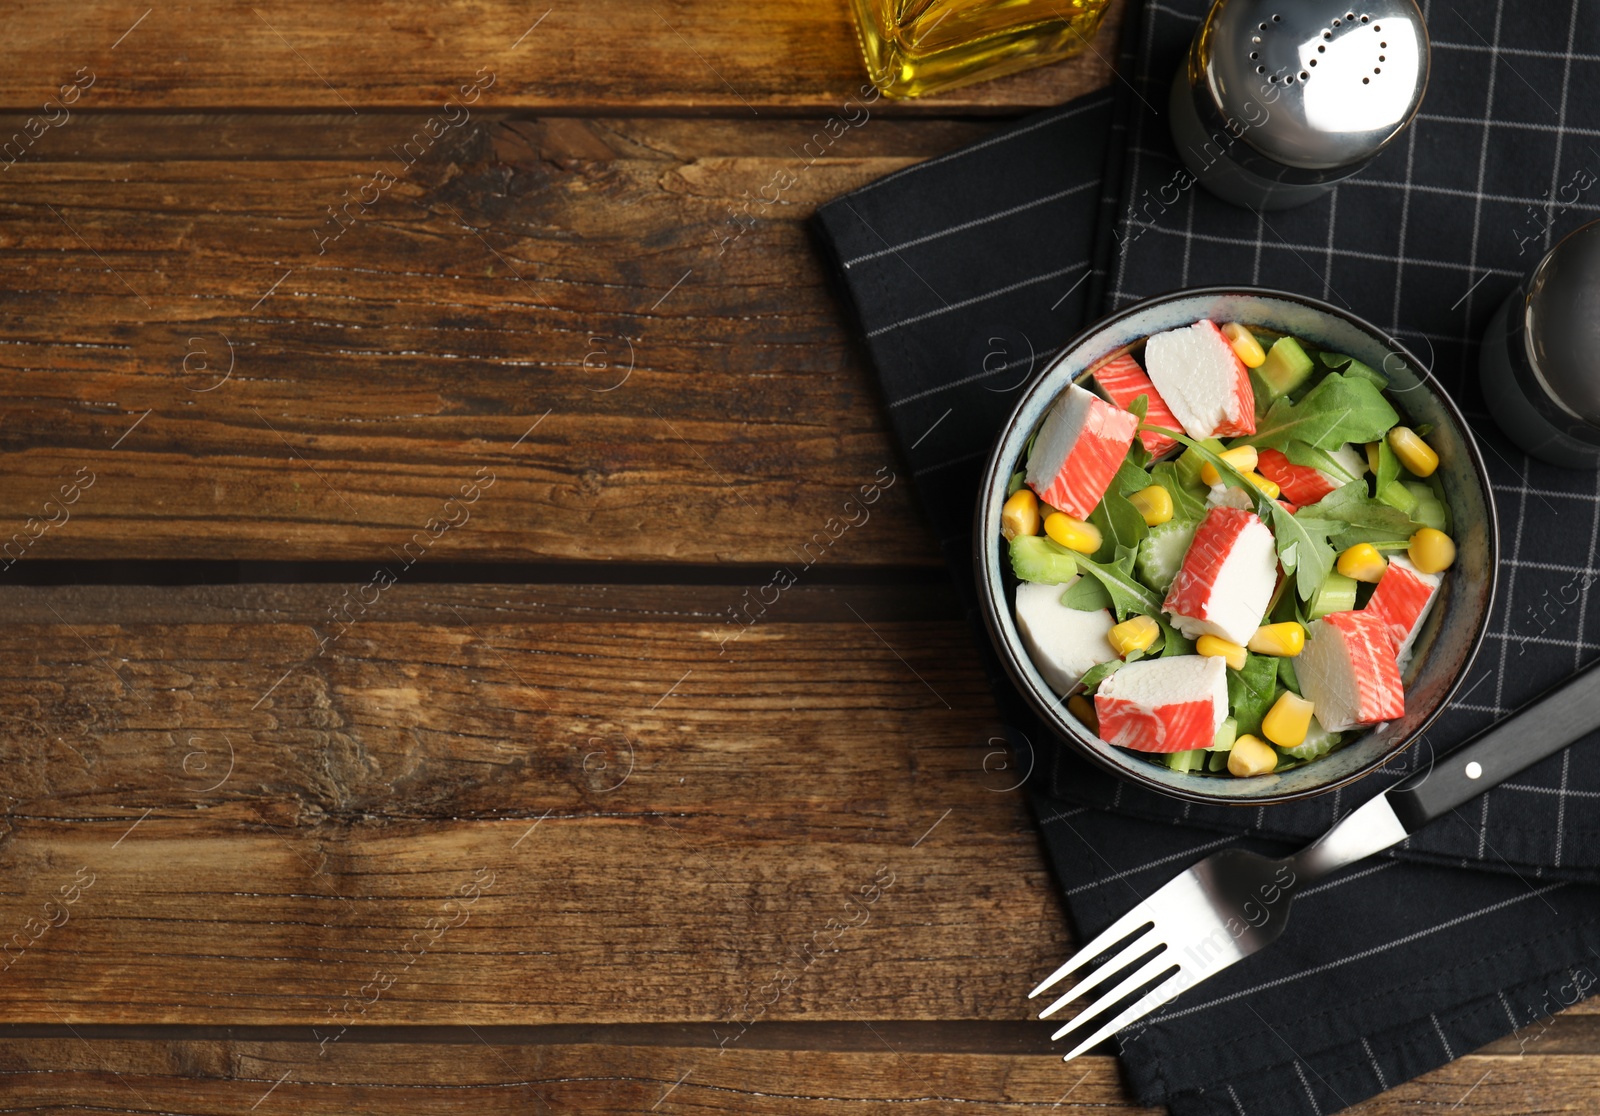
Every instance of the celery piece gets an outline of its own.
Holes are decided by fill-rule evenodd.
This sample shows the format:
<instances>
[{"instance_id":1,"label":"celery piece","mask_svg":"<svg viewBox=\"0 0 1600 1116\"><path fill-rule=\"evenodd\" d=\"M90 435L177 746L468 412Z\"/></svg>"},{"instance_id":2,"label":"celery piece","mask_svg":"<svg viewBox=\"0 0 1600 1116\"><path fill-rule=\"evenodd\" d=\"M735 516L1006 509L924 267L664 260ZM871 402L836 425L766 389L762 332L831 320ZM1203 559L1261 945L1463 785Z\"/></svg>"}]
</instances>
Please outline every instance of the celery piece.
<instances>
[{"instance_id":1,"label":"celery piece","mask_svg":"<svg viewBox=\"0 0 1600 1116\"><path fill-rule=\"evenodd\" d=\"M1231 750L1237 738L1237 722L1235 718L1229 717L1223 721L1214 737L1210 750L1217 752L1226 752Z\"/></svg>"},{"instance_id":2,"label":"celery piece","mask_svg":"<svg viewBox=\"0 0 1600 1116\"><path fill-rule=\"evenodd\" d=\"M1311 600L1307 617L1312 621L1335 612L1348 611L1355 607L1357 582L1353 579L1334 571L1329 573Z\"/></svg>"},{"instance_id":3,"label":"celery piece","mask_svg":"<svg viewBox=\"0 0 1600 1116\"><path fill-rule=\"evenodd\" d=\"M1300 344L1294 337L1287 335L1278 339L1267 353L1265 361L1255 372L1271 399L1282 397L1301 385L1309 376L1313 368L1313 363Z\"/></svg>"},{"instance_id":4,"label":"celery piece","mask_svg":"<svg viewBox=\"0 0 1600 1116\"><path fill-rule=\"evenodd\" d=\"M1397 481L1385 486L1378 491L1375 498L1381 503L1397 509L1409 517L1416 507L1417 497L1405 484Z\"/></svg>"},{"instance_id":5,"label":"celery piece","mask_svg":"<svg viewBox=\"0 0 1600 1116\"><path fill-rule=\"evenodd\" d=\"M1057 584L1069 581L1078 574L1078 562L1073 552L1042 536L1018 536L1010 541L1009 556L1014 574L1021 580Z\"/></svg>"},{"instance_id":6,"label":"celery piece","mask_svg":"<svg viewBox=\"0 0 1600 1116\"><path fill-rule=\"evenodd\" d=\"M1446 532L1447 517L1443 503L1436 496L1430 486L1423 482L1409 481L1403 482L1406 489L1416 497L1416 504L1409 514L1412 522L1418 526L1429 527Z\"/></svg>"},{"instance_id":7,"label":"celery piece","mask_svg":"<svg viewBox=\"0 0 1600 1116\"><path fill-rule=\"evenodd\" d=\"M1186 773L1191 772L1203 767L1206 756L1206 749L1192 750L1166 753L1164 758L1167 767L1174 771Z\"/></svg>"},{"instance_id":8,"label":"celery piece","mask_svg":"<svg viewBox=\"0 0 1600 1116\"><path fill-rule=\"evenodd\" d=\"M1226 770L1229 756L1228 752L1218 751L1209 752L1206 770L1211 773L1219 773Z\"/></svg>"}]
</instances>

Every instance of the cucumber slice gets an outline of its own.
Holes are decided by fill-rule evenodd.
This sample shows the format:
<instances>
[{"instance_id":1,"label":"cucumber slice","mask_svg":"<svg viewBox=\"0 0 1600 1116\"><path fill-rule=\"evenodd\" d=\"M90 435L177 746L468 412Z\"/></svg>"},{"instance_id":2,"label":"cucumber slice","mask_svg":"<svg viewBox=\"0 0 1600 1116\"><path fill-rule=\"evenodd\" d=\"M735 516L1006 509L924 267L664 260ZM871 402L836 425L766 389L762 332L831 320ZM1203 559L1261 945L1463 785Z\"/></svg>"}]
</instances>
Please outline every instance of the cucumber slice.
<instances>
[{"instance_id":1,"label":"cucumber slice","mask_svg":"<svg viewBox=\"0 0 1600 1116\"><path fill-rule=\"evenodd\" d=\"M1343 741L1342 734L1327 732L1313 714L1306 738L1301 744L1291 748L1276 747L1280 756L1302 762L1319 759L1337 748Z\"/></svg>"},{"instance_id":2,"label":"cucumber slice","mask_svg":"<svg viewBox=\"0 0 1600 1116\"><path fill-rule=\"evenodd\" d=\"M1173 771L1182 772L1192 772L1203 767L1207 756L1207 751L1203 749L1167 753L1165 757L1166 766Z\"/></svg>"},{"instance_id":3,"label":"cucumber slice","mask_svg":"<svg viewBox=\"0 0 1600 1116\"><path fill-rule=\"evenodd\" d=\"M1275 399L1288 394L1305 382L1313 368L1313 363L1296 338L1287 335L1278 339L1267 353L1265 361L1255 372L1266 389L1270 398Z\"/></svg>"},{"instance_id":4,"label":"cucumber slice","mask_svg":"<svg viewBox=\"0 0 1600 1116\"><path fill-rule=\"evenodd\" d=\"M1226 752L1231 750L1237 738L1237 722L1235 718L1229 717L1223 721L1216 734L1209 750L1216 752Z\"/></svg>"},{"instance_id":5,"label":"cucumber slice","mask_svg":"<svg viewBox=\"0 0 1600 1116\"><path fill-rule=\"evenodd\" d=\"M1307 616L1311 621L1335 612L1346 611L1355 608L1358 583L1353 579L1331 570L1312 598Z\"/></svg>"},{"instance_id":6,"label":"cucumber slice","mask_svg":"<svg viewBox=\"0 0 1600 1116\"><path fill-rule=\"evenodd\" d=\"M1180 569L1197 529L1197 524L1174 519L1149 529L1149 534L1139 545L1135 562L1135 575L1151 588L1160 593L1166 593Z\"/></svg>"}]
</instances>

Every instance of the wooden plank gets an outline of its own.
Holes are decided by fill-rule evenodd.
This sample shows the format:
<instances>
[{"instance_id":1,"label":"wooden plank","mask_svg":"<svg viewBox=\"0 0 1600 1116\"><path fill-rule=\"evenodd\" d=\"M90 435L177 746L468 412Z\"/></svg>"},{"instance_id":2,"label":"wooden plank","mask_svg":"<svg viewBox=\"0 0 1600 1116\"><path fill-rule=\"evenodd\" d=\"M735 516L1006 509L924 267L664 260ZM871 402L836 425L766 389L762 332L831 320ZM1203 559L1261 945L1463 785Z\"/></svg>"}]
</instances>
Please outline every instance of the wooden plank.
<instances>
[{"instance_id":1,"label":"wooden plank","mask_svg":"<svg viewBox=\"0 0 1600 1116\"><path fill-rule=\"evenodd\" d=\"M316 1044L241 1040L162 1042L131 1040L32 1039L0 1041L0 1074L10 1111L63 1113L83 1108L130 1113L181 1112L186 1116L317 1111L349 1113L455 1113L468 1103L480 1114L578 1112L587 1114L725 1112L750 1116L906 1112L933 1114L1042 1109L1065 1112L1160 1113L1133 1104L1122 1089L1114 1059L1095 1055L1065 1067L1052 1055L926 1053L906 1050L863 1029L859 1050L710 1049L699 1045L517 1045L463 1037L455 1043L331 1044L319 1053ZM1513 1113L1590 1112L1600 1083L1600 1055L1517 1056L1472 1054L1348 1110L1351 1116L1394 1116L1426 1109L1490 1116Z\"/></svg>"},{"instance_id":2,"label":"wooden plank","mask_svg":"<svg viewBox=\"0 0 1600 1116\"><path fill-rule=\"evenodd\" d=\"M803 224L814 204L976 134L970 126L872 120L809 167L796 153L812 132L792 122L555 120L469 125L394 181L362 219L328 216L331 207L398 163L393 155L248 161L18 161L0 205L9 225L0 281L11 293L0 310L0 439L9 477L0 490L0 557L367 559L390 556L431 521L460 514L444 504L477 475L496 479L466 526L445 536L434 558L795 563L809 542L832 564L938 564L870 383ZM782 204L750 216L750 198L778 173L796 176ZM154 151L195 144L195 130L175 123ZM56 497L72 477L91 482L68 509ZM307 146L346 150L337 136ZM371 143L371 121L349 123Z\"/></svg>"},{"instance_id":3,"label":"wooden plank","mask_svg":"<svg viewBox=\"0 0 1600 1116\"><path fill-rule=\"evenodd\" d=\"M424 14L395 0L369 5L354 23L339 6L287 0L265 5L138 9L106 3L81 5L67 18L43 0L23 0L8 7L7 28L12 65L0 77L0 106L37 113L60 85L94 79L76 99L84 107L318 109L353 113L438 106L481 72L495 77L483 98L497 107L531 111L721 112L747 116L797 111L830 112L861 91L866 76L844 0L802 0L729 9L710 0L678 0L654 6L607 0L540 9L502 2ZM1011 112L1058 103L1109 81L1119 1L1090 49L1066 63L893 107L903 113Z\"/></svg>"},{"instance_id":4,"label":"wooden plank","mask_svg":"<svg viewBox=\"0 0 1600 1116\"><path fill-rule=\"evenodd\" d=\"M997 727L963 622L894 619L900 597L877 589L794 587L791 616L733 628L722 615L744 587L613 587L585 592L516 586L450 587L398 583L364 612L344 608L347 586L263 586L224 608L222 589L10 590L17 607L0 659L9 784L0 866L0 939L9 940L0 1006L12 1022L309 1023L325 1036L353 1023L578 1023L675 1018L722 1022L732 1034L768 1018L1025 1018L1020 989L1067 950L1063 917L1014 775L993 763Z\"/></svg>"}]
</instances>

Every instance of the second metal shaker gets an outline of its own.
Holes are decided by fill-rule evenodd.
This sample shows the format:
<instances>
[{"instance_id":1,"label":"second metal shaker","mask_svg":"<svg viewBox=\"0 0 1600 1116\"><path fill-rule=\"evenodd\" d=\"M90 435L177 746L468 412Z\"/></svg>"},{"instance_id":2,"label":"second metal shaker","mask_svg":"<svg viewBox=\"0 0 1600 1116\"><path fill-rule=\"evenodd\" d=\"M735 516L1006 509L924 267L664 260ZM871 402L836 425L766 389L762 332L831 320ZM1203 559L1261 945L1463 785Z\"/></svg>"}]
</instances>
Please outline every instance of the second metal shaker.
<instances>
[{"instance_id":1,"label":"second metal shaker","mask_svg":"<svg viewBox=\"0 0 1600 1116\"><path fill-rule=\"evenodd\" d=\"M1180 157L1204 187L1224 200L1254 209L1282 209L1310 202L1362 168L1408 125L1420 105L1428 78L1430 51L1424 19L1413 0L1374 0L1352 7L1349 0L1217 0L1193 40L1186 62L1175 75L1169 98L1171 129Z\"/></svg>"}]
</instances>

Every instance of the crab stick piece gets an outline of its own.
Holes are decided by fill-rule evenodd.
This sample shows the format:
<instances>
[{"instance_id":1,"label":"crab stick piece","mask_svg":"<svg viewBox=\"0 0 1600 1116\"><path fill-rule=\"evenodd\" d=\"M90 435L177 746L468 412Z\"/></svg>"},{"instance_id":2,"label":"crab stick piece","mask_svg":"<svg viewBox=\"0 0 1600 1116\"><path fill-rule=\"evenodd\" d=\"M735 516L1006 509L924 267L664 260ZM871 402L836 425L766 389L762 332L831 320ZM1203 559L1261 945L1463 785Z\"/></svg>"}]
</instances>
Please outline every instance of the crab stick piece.
<instances>
[{"instance_id":1,"label":"crab stick piece","mask_svg":"<svg viewBox=\"0 0 1600 1116\"><path fill-rule=\"evenodd\" d=\"M1333 613L1311 624L1306 647L1296 662L1296 672L1304 697L1313 703L1318 721L1330 732L1387 721L1401 716L1405 712L1403 685L1387 621L1377 613L1361 610Z\"/></svg>"},{"instance_id":2,"label":"crab stick piece","mask_svg":"<svg viewBox=\"0 0 1600 1116\"><path fill-rule=\"evenodd\" d=\"M1162 606L1178 629L1189 639L1211 634L1235 644L1246 645L1260 625L1277 583L1278 562L1273 534L1254 513L1233 507L1213 506L1200 525Z\"/></svg>"},{"instance_id":3,"label":"crab stick piece","mask_svg":"<svg viewBox=\"0 0 1600 1116\"><path fill-rule=\"evenodd\" d=\"M1253 434L1256 430L1254 393L1246 366L1217 327L1206 319L1192 325L1153 335L1146 343L1145 359L1148 376L1188 435L1197 439Z\"/></svg>"},{"instance_id":4,"label":"crab stick piece","mask_svg":"<svg viewBox=\"0 0 1600 1116\"><path fill-rule=\"evenodd\" d=\"M1228 711L1226 667L1223 659L1189 655L1134 661L1103 680L1094 698L1101 739L1116 746L1146 752L1166 753L1209 747Z\"/></svg>"},{"instance_id":5,"label":"crab stick piece","mask_svg":"<svg viewBox=\"0 0 1600 1116\"><path fill-rule=\"evenodd\" d=\"M1362 476L1364 465L1359 455L1347 443L1331 453L1336 463L1347 470L1347 476L1341 476L1309 466L1294 465L1280 450L1264 449L1259 451L1257 468L1259 473L1279 486L1282 496L1300 506L1312 505L1342 486Z\"/></svg>"},{"instance_id":6,"label":"crab stick piece","mask_svg":"<svg viewBox=\"0 0 1600 1116\"><path fill-rule=\"evenodd\" d=\"M1442 579L1437 575L1420 572L1406 557L1396 555L1390 558L1386 569L1364 610L1381 618L1394 646L1397 661L1403 663L1409 658L1412 645L1434 600Z\"/></svg>"},{"instance_id":7,"label":"crab stick piece","mask_svg":"<svg viewBox=\"0 0 1600 1116\"><path fill-rule=\"evenodd\" d=\"M1093 374L1095 381L1117 407L1126 410L1140 394L1147 396L1148 400L1145 422L1150 425L1160 426L1169 429L1180 429L1181 425L1138 362L1129 354L1123 353L1098 368ZM1153 456L1160 456L1177 444L1174 440L1167 436L1147 431L1140 434L1144 446Z\"/></svg>"},{"instance_id":8,"label":"crab stick piece","mask_svg":"<svg viewBox=\"0 0 1600 1116\"><path fill-rule=\"evenodd\" d=\"M1059 598L1079 579L1075 576L1063 584L1024 582L1018 584L1015 606L1018 629L1031 660L1053 690L1064 695L1072 690L1084 673L1095 665L1120 657L1107 638L1115 622L1109 610L1083 611L1062 605Z\"/></svg>"},{"instance_id":9,"label":"crab stick piece","mask_svg":"<svg viewBox=\"0 0 1600 1116\"><path fill-rule=\"evenodd\" d=\"M1058 398L1042 424L1028 461L1025 480L1042 502L1084 521L1099 503L1127 453L1139 422L1133 415L1115 407L1083 388L1073 384Z\"/></svg>"}]
</instances>

